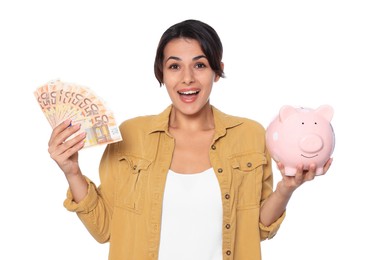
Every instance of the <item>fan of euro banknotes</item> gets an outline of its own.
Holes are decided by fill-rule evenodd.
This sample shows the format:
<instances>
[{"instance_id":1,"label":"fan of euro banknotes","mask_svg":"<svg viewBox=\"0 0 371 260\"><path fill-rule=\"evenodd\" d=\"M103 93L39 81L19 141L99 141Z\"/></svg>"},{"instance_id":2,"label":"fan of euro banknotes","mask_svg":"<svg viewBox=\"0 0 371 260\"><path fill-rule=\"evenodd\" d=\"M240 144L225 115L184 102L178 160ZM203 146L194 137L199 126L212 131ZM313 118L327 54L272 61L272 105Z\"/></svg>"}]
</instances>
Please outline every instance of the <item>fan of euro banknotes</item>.
<instances>
[{"instance_id":1,"label":"fan of euro banknotes","mask_svg":"<svg viewBox=\"0 0 371 260\"><path fill-rule=\"evenodd\" d=\"M53 80L37 88L34 92L34 94L43 112L53 129L55 127L67 119L71 119L73 124L81 124L80 130L71 137L75 136L84 131L86 132L85 144L84 147L94 146L100 144L106 144L121 141L122 139L120 132L112 111L108 109L106 103L87 87L71 83L63 82L59 80Z\"/></svg>"}]
</instances>

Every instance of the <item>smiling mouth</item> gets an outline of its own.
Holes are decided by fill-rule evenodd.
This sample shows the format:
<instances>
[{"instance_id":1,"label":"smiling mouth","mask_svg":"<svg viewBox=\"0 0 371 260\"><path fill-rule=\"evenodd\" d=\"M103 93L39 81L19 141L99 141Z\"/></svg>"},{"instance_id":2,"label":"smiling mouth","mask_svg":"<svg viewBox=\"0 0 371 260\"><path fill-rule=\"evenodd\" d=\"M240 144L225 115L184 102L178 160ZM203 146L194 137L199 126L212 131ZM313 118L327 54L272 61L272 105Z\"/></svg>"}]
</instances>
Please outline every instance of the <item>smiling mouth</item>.
<instances>
[{"instance_id":1,"label":"smiling mouth","mask_svg":"<svg viewBox=\"0 0 371 260\"><path fill-rule=\"evenodd\" d=\"M316 154L312 156L308 156L301 154L302 157L309 158L313 158L317 156L319 155L317 154Z\"/></svg>"},{"instance_id":2,"label":"smiling mouth","mask_svg":"<svg viewBox=\"0 0 371 260\"><path fill-rule=\"evenodd\" d=\"M200 91L201 90L191 90L187 91L182 91L184 92L178 91L178 94L187 96L194 95L198 94Z\"/></svg>"}]
</instances>

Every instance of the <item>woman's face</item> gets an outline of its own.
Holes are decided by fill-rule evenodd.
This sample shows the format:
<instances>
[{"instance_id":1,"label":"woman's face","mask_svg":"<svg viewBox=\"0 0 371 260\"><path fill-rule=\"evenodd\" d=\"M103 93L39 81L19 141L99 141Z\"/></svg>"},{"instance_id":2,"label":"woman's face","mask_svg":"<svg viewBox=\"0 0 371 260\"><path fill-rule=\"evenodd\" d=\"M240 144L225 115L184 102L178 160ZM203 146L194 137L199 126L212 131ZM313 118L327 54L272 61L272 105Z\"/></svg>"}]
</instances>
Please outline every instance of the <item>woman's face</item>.
<instances>
[{"instance_id":1,"label":"woman's face","mask_svg":"<svg viewBox=\"0 0 371 260\"><path fill-rule=\"evenodd\" d=\"M188 115L193 115L199 112L209 103L209 99L213 83L219 80L219 76L217 76L210 66L208 61L199 44L198 41L192 39L178 38L170 41L166 46L164 50L163 73L163 82L175 108L182 113Z\"/></svg>"}]
</instances>

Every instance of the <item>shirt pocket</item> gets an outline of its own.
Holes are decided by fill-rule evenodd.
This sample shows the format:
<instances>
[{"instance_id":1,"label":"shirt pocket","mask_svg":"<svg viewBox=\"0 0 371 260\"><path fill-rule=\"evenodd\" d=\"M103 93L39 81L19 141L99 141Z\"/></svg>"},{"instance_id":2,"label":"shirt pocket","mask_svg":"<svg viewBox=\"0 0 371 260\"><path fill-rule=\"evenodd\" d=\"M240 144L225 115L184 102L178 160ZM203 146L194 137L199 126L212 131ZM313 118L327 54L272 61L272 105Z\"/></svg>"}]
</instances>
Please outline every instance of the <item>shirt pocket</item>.
<instances>
[{"instance_id":1,"label":"shirt pocket","mask_svg":"<svg viewBox=\"0 0 371 260\"><path fill-rule=\"evenodd\" d=\"M254 152L252 153L245 153L236 155L230 158L230 162L232 167L233 175L233 181L236 194L237 202L237 209L242 209L255 208L260 206L260 201L262 185L262 179L263 175L264 167L267 163L267 159L263 153Z\"/></svg>"},{"instance_id":2,"label":"shirt pocket","mask_svg":"<svg viewBox=\"0 0 371 260\"><path fill-rule=\"evenodd\" d=\"M115 204L118 207L126 209L132 212L140 214L142 212L143 208L145 193L145 189L148 177L148 168L151 163L149 160L142 158L134 156L122 156L119 160L121 165L119 177L117 183L116 189Z\"/></svg>"}]
</instances>

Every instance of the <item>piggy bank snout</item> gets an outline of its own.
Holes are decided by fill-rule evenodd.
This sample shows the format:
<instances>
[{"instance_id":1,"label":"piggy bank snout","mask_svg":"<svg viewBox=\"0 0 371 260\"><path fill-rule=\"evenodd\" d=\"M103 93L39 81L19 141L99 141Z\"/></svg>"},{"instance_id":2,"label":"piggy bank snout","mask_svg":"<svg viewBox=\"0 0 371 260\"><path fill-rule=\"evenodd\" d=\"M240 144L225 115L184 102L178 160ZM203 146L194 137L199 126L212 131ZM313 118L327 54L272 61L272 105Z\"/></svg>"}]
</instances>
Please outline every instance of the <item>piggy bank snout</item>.
<instances>
[{"instance_id":1,"label":"piggy bank snout","mask_svg":"<svg viewBox=\"0 0 371 260\"><path fill-rule=\"evenodd\" d=\"M308 134L301 138L299 142L299 146L302 151L309 153L314 153L319 151L323 148L324 144L323 140L320 135L314 134Z\"/></svg>"}]
</instances>

